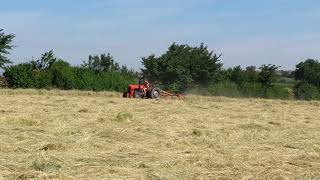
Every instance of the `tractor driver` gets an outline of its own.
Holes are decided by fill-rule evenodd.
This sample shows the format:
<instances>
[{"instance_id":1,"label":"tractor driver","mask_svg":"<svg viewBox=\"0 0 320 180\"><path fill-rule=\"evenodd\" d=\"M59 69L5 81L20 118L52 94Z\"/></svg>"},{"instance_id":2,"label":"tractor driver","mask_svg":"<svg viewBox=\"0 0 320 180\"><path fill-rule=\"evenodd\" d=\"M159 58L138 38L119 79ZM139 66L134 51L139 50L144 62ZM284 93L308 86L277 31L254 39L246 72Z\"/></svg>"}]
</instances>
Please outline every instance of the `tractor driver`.
<instances>
[{"instance_id":1,"label":"tractor driver","mask_svg":"<svg viewBox=\"0 0 320 180\"><path fill-rule=\"evenodd\" d=\"M145 81L143 90L145 95L147 94L147 92L150 88L150 83L147 81Z\"/></svg>"}]
</instances>

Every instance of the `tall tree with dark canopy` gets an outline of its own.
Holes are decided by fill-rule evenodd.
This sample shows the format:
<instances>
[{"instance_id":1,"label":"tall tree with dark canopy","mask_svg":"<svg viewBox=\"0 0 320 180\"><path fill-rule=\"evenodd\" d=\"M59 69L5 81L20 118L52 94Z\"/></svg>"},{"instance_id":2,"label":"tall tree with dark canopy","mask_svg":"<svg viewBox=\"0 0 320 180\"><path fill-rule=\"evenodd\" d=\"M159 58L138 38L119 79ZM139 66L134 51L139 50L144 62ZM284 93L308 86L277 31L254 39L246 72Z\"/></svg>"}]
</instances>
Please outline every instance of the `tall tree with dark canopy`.
<instances>
[{"instance_id":1,"label":"tall tree with dark canopy","mask_svg":"<svg viewBox=\"0 0 320 180\"><path fill-rule=\"evenodd\" d=\"M262 85L263 87L267 89L272 87L274 82L276 81L276 77L277 75L276 73L279 67L279 66L269 64L267 65L263 65L259 68L260 70L258 80Z\"/></svg>"},{"instance_id":2,"label":"tall tree with dark canopy","mask_svg":"<svg viewBox=\"0 0 320 180\"><path fill-rule=\"evenodd\" d=\"M181 91L185 90L192 84L207 85L210 83L214 83L220 79L221 73L222 63L220 63L220 59L221 55L218 55L213 52L208 50L208 47L202 44L198 47L192 47L188 45L180 45L173 43L169 48L167 52L159 57L152 55L151 56L142 58L142 63L144 67L142 70L143 75L149 80L158 83L162 85L166 88L170 88L175 89Z\"/></svg>"},{"instance_id":3,"label":"tall tree with dark canopy","mask_svg":"<svg viewBox=\"0 0 320 180\"><path fill-rule=\"evenodd\" d=\"M294 73L295 77L295 78L298 82L294 87L294 92L295 96L297 99L310 100L320 100L320 62L316 60L312 59L307 59L307 60L298 64Z\"/></svg>"},{"instance_id":4,"label":"tall tree with dark canopy","mask_svg":"<svg viewBox=\"0 0 320 180\"><path fill-rule=\"evenodd\" d=\"M297 80L306 82L320 88L320 62L316 60L312 59L307 59L306 61L299 63L296 67L295 74L294 72L296 81Z\"/></svg>"},{"instance_id":5,"label":"tall tree with dark canopy","mask_svg":"<svg viewBox=\"0 0 320 180\"><path fill-rule=\"evenodd\" d=\"M15 36L14 34L5 34L3 30L4 29L0 29L0 68L4 68L5 65L11 63L7 56L9 54L9 50L10 50L15 46L11 45L11 44Z\"/></svg>"}]
</instances>

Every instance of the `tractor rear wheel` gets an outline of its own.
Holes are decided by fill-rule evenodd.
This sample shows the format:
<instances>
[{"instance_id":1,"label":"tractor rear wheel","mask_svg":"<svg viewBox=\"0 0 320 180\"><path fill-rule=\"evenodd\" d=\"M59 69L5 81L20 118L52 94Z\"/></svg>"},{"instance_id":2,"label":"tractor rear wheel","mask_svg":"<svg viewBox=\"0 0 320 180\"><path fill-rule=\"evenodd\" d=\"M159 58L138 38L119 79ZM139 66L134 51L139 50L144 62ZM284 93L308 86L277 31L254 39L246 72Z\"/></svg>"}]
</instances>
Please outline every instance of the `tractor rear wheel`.
<instances>
[{"instance_id":1,"label":"tractor rear wheel","mask_svg":"<svg viewBox=\"0 0 320 180\"><path fill-rule=\"evenodd\" d=\"M152 100L153 99L157 99L161 98L161 90L158 88L154 88L153 90L152 88L151 95Z\"/></svg>"}]
</instances>

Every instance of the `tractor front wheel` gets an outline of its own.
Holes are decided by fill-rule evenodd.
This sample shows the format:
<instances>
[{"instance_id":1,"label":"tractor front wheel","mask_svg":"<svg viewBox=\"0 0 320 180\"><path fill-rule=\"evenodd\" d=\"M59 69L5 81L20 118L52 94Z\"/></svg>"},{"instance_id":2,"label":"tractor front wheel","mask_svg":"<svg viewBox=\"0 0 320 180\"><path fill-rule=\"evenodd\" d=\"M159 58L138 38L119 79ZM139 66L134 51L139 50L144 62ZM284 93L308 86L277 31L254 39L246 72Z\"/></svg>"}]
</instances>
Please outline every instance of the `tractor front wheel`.
<instances>
[{"instance_id":1,"label":"tractor front wheel","mask_svg":"<svg viewBox=\"0 0 320 180\"><path fill-rule=\"evenodd\" d=\"M134 98L141 99L143 96L141 91L139 90L135 90L134 93Z\"/></svg>"}]
</instances>

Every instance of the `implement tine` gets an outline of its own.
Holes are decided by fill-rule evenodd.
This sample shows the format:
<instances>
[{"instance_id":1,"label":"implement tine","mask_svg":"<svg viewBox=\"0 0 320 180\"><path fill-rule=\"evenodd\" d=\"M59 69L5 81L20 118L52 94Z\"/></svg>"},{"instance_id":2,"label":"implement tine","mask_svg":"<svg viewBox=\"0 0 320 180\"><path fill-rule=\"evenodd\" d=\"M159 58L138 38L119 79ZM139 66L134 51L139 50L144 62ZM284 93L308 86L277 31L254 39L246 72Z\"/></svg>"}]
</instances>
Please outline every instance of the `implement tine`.
<instances>
[{"instance_id":1,"label":"implement tine","mask_svg":"<svg viewBox=\"0 0 320 180\"><path fill-rule=\"evenodd\" d=\"M162 92L161 96L167 98L167 97L171 97L173 99L175 97L176 97L180 100L184 99L186 97L182 94L178 93L173 93L166 91L162 91Z\"/></svg>"}]
</instances>

